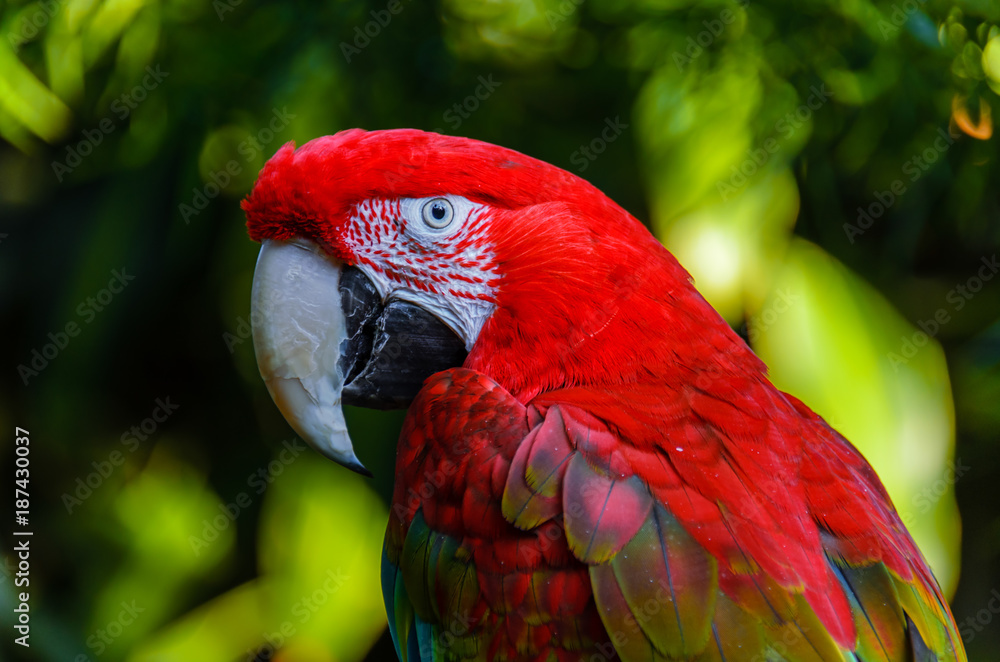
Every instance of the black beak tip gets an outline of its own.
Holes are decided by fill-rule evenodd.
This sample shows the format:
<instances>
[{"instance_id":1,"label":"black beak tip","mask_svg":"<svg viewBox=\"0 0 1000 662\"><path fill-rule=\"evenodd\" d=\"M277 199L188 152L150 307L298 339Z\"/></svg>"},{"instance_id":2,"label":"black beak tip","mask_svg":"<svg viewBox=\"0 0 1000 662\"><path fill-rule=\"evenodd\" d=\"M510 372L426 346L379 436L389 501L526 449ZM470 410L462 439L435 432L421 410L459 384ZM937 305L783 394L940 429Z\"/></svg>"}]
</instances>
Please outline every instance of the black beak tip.
<instances>
[{"instance_id":1,"label":"black beak tip","mask_svg":"<svg viewBox=\"0 0 1000 662\"><path fill-rule=\"evenodd\" d=\"M353 463L343 463L345 467L365 477L369 478L373 478L373 474L365 467L359 462L355 462Z\"/></svg>"}]
</instances>

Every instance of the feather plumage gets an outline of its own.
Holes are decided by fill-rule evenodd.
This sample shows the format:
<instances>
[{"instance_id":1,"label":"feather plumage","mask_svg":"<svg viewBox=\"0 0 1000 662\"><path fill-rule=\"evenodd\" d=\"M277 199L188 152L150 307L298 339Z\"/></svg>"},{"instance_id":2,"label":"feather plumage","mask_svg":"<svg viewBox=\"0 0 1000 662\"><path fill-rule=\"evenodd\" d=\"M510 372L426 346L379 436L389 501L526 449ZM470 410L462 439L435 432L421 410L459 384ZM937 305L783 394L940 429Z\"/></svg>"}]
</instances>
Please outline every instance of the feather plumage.
<instances>
[{"instance_id":1,"label":"feather plumage","mask_svg":"<svg viewBox=\"0 0 1000 662\"><path fill-rule=\"evenodd\" d=\"M286 144L267 165L244 207L254 239L306 237L346 264L382 269L359 244L358 208L398 211L400 198L455 194L483 207L461 248L481 254L492 307L463 366L430 377L410 408L398 448L397 479L385 545L383 583L391 632L403 661L471 660L878 661L930 660L964 662L965 654L945 598L871 468L854 447L809 409L768 382L765 366L695 290L686 271L639 222L580 177L513 151L475 141L408 130L373 132L353 130L311 142L298 150ZM421 244L420 260L465 260ZM406 231L396 218L379 220L389 235Z\"/></svg>"},{"instance_id":2,"label":"feather plumage","mask_svg":"<svg viewBox=\"0 0 1000 662\"><path fill-rule=\"evenodd\" d=\"M626 414L635 417L635 409L607 400L608 410L597 407L602 393L591 388L538 396L526 407L485 375L460 368L433 377L413 406L402 437L394 512L404 512L409 494L428 494L411 519L394 517L389 530L408 530L402 549L386 538L390 565L413 564L406 594L423 593L409 602L437 639L457 621L469 626L467 634L478 646L433 647L432 655L417 660L741 660L766 659L869 662L918 659L932 650L936 660L965 660L944 599L877 481L852 447L830 430L824 439L816 439L818 419L801 418L800 404L785 398L789 424L798 435L802 466L822 465L831 451L857 472L848 484L868 487L852 495L851 506L865 509L864 524L889 533L885 540L864 536L861 546L850 530L838 532L827 527L842 506L826 491L810 500L800 468L770 479L790 486L787 494L756 492L749 509L739 510L760 475L713 425L704 402L669 426L645 428L654 437L620 436L625 428L636 434L644 428L614 425ZM470 593L442 588L457 572L430 560L455 555L441 550L463 549L463 573L474 573L480 589L474 610ZM474 480L475 498L484 500L481 510L464 505L470 492L451 491L463 483L433 487L429 477L451 475ZM687 480L695 472L703 479L731 471L730 493L714 488L706 495L701 480ZM755 427L753 421L741 426L751 434L764 434L773 426ZM672 450L695 467L674 465ZM740 415L720 404L713 413ZM462 411L458 420L437 413ZM790 527L789 510L802 518ZM769 453L788 452L783 446L769 447ZM474 624L459 615L476 613ZM426 520L426 505L437 515Z\"/></svg>"}]
</instances>

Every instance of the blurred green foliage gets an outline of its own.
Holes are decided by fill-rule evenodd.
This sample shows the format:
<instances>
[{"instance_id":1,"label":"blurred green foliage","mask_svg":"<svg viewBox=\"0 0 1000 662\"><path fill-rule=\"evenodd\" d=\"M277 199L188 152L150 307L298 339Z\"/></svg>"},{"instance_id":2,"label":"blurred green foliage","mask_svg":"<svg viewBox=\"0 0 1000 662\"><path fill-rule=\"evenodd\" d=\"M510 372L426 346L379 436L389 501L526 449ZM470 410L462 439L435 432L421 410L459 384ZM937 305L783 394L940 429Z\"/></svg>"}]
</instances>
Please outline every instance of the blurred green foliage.
<instances>
[{"instance_id":1,"label":"blurred green foliage","mask_svg":"<svg viewBox=\"0 0 1000 662\"><path fill-rule=\"evenodd\" d=\"M246 237L238 204L267 158L285 141L301 142L343 129L412 126L500 143L583 175L648 224L692 273L700 290L768 363L775 383L802 398L857 444L875 466L945 587L956 592L954 609L973 661L1000 649L998 629L975 621L1000 583L1000 527L994 483L1000 476L1000 284L988 267L1000 244L996 137L992 117L1000 89L1000 2L996 0L762 1L614 0L253 2L249 0L46 0L0 3L0 306L10 360L0 399L0 423L32 432L32 649L11 654L37 660L331 660L390 659L377 573L401 414L348 411L360 457L377 475L368 483L298 447L259 380L249 339L249 289L256 248ZM0 581L0 622L9 630L14 593L9 557ZM11 435L4 434L3 472L11 469ZM155 408L164 397L177 406L166 418Z\"/></svg>"}]
</instances>

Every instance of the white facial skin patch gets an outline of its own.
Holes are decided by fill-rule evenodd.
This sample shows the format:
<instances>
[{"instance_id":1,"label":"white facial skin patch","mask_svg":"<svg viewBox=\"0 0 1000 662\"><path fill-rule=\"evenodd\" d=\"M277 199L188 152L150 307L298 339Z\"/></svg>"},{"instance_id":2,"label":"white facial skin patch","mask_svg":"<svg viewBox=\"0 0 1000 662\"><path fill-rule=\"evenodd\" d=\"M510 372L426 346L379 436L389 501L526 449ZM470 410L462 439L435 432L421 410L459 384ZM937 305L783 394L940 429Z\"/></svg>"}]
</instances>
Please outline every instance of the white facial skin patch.
<instances>
[{"instance_id":1,"label":"white facial skin patch","mask_svg":"<svg viewBox=\"0 0 1000 662\"><path fill-rule=\"evenodd\" d=\"M421 198L409 198L390 200L370 199L356 205L342 239L357 260L357 265L374 284L385 301L400 300L415 304L432 313L462 338L467 350L471 350L485 322L495 309L495 296L500 277L492 247L486 240L486 223L491 211L489 207L454 194ZM434 214L435 206L444 204L447 212L440 217L450 221L440 226Z\"/></svg>"}]
</instances>

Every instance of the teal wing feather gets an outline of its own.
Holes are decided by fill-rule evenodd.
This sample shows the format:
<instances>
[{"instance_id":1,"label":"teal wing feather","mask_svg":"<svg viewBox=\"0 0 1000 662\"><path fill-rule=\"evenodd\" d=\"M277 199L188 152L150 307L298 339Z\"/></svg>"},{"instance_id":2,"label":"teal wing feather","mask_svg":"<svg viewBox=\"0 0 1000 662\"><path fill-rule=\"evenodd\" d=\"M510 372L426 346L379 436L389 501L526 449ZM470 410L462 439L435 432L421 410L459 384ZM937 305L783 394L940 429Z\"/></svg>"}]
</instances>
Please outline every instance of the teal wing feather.
<instances>
[{"instance_id":1,"label":"teal wing feather","mask_svg":"<svg viewBox=\"0 0 1000 662\"><path fill-rule=\"evenodd\" d=\"M410 647L410 642L416 643L415 625L413 608L406 593L405 586L402 580L402 572L398 564L390 560L387 540L383 547L381 570L381 580L384 603L386 607L388 627L399 659L404 662L411 660L420 662L419 656L414 654Z\"/></svg>"},{"instance_id":2,"label":"teal wing feather","mask_svg":"<svg viewBox=\"0 0 1000 662\"><path fill-rule=\"evenodd\" d=\"M388 536L383 552L382 573L383 590L390 630L398 655L403 662L436 662L444 660L465 660L478 659L480 643L470 625L470 618L479 611L476 604L480 599L479 587L469 551L462 548L455 538L433 531L425 521L422 511L418 511L406 533L402 548L391 549Z\"/></svg>"}]
</instances>

